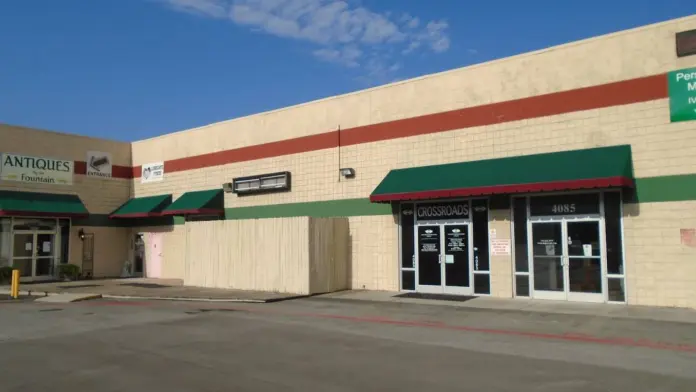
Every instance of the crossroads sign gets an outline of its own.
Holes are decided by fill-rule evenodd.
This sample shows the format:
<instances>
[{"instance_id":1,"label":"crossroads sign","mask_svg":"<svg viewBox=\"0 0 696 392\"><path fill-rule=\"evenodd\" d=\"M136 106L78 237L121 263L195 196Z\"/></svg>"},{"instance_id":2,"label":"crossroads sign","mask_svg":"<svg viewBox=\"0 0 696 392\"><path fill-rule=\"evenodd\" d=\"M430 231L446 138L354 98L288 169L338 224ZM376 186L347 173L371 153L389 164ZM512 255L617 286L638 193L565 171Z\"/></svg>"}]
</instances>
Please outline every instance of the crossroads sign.
<instances>
[{"instance_id":1,"label":"crossroads sign","mask_svg":"<svg viewBox=\"0 0 696 392\"><path fill-rule=\"evenodd\" d=\"M671 72L668 75L668 80L670 107L670 116L671 122L676 122L696 120L696 68L690 68Z\"/></svg>"}]
</instances>

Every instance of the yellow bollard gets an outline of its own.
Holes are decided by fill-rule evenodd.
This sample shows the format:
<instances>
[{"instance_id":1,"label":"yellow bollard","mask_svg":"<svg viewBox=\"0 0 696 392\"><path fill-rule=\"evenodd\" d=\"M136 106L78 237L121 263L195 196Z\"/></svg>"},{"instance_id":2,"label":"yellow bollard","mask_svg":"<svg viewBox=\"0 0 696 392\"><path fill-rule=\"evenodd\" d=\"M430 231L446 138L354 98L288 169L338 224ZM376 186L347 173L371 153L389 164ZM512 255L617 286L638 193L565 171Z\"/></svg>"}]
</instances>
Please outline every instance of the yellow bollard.
<instances>
[{"instance_id":1,"label":"yellow bollard","mask_svg":"<svg viewBox=\"0 0 696 392\"><path fill-rule=\"evenodd\" d=\"M12 298L17 299L19 296L20 274L20 272L17 268L12 271L11 293Z\"/></svg>"}]
</instances>

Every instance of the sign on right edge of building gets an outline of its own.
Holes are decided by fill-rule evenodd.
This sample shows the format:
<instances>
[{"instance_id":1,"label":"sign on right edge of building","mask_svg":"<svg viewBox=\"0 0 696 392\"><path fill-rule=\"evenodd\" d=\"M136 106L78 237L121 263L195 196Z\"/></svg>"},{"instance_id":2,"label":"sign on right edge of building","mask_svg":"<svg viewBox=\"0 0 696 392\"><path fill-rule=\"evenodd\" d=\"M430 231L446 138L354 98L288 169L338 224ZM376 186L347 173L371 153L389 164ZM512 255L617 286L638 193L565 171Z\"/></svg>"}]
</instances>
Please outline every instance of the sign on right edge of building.
<instances>
[{"instance_id":1,"label":"sign on right edge of building","mask_svg":"<svg viewBox=\"0 0 696 392\"><path fill-rule=\"evenodd\" d=\"M675 122L696 120L696 68L690 68L669 72L668 75L668 83L670 106L670 118L671 122Z\"/></svg>"}]
</instances>

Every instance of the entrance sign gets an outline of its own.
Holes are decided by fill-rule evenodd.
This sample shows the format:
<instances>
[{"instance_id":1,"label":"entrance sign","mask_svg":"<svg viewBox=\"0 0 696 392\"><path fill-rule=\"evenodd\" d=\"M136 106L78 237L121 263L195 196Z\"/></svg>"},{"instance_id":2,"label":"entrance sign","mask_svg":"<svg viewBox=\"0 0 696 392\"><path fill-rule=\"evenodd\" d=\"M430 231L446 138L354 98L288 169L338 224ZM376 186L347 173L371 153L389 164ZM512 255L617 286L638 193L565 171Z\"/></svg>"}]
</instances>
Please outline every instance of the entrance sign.
<instances>
[{"instance_id":1,"label":"entrance sign","mask_svg":"<svg viewBox=\"0 0 696 392\"><path fill-rule=\"evenodd\" d=\"M74 163L71 161L58 159L5 153L1 156L2 162L0 169L0 179L7 181L15 181L29 183L72 185L73 179Z\"/></svg>"},{"instance_id":2,"label":"entrance sign","mask_svg":"<svg viewBox=\"0 0 696 392\"><path fill-rule=\"evenodd\" d=\"M690 68L671 72L668 75L668 82L670 106L670 118L671 122L675 122L696 120L696 68Z\"/></svg>"},{"instance_id":3,"label":"entrance sign","mask_svg":"<svg viewBox=\"0 0 696 392\"><path fill-rule=\"evenodd\" d=\"M141 178L141 183L145 183L161 181L164 179L164 162L158 162L156 163L151 163L142 165Z\"/></svg>"},{"instance_id":4,"label":"entrance sign","mask_svg":"<svg viewBox=\"0 0 696 392\"><path fill-rule=\"evenodd\" d=\"M468 201L463 201L461 202L422 204L417 205L416 212L418 220L439 220L462 219L469 219L470 210Z\"/></svg>"},{"instance_id":5,"label":"entrance sign","mask_svg":"<svg viewBox=\"0 0 696 392\"><path fill-rule=\"evenodd\" d=\"M111 154L106 152L88 151L86 163L87 163L86 175L90 176L106 178L112 178L112 159Z\"/></svg>"}]
</instances>

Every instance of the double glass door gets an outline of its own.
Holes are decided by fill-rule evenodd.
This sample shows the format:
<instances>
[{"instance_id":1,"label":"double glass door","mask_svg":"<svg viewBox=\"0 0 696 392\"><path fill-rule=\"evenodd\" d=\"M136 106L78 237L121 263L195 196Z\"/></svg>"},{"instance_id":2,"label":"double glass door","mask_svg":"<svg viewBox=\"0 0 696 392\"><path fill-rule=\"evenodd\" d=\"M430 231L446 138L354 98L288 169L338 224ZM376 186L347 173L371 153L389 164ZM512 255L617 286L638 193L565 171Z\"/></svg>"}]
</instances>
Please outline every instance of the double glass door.
<instances>
[{"instance_id":1,"label":"double glass door","mask_svg":"<svg viewBox=\"0 0 696 392\"><path fill-rule=\"evenodd\" d=\"M470 225L466 223L459 223L455 224L444 224L422 225L417 226L416 235L417 253L417 275L416 290L420 292L471 295L473 291L471 281L471 268L472 253Z\"/></svg>"},{"instance_id":2,"label":"double glass door","mask_svg":"<svg viewBox=\"0 0 696 392\"><path fill-rule=\"evenodd\" d=\"M573 221L562 220L558 221L532 222L531 251L533 264L534 298L594 302L604 302L603 286L603 248L599 220L591 220Z\"/></svg>"},{"instance_id":3,"label":"double glass door","mask_svg":"<svg viewBox=\"0 0 696 392\"><path fill-rule=\"evenodd\" d=\"M27 231L15 231L13 238L13 268L20 269L20 276L28 278L43 277L49 277L53 275L53 271L55 259L55 232Z\"/></svg>"}]
</instances>

